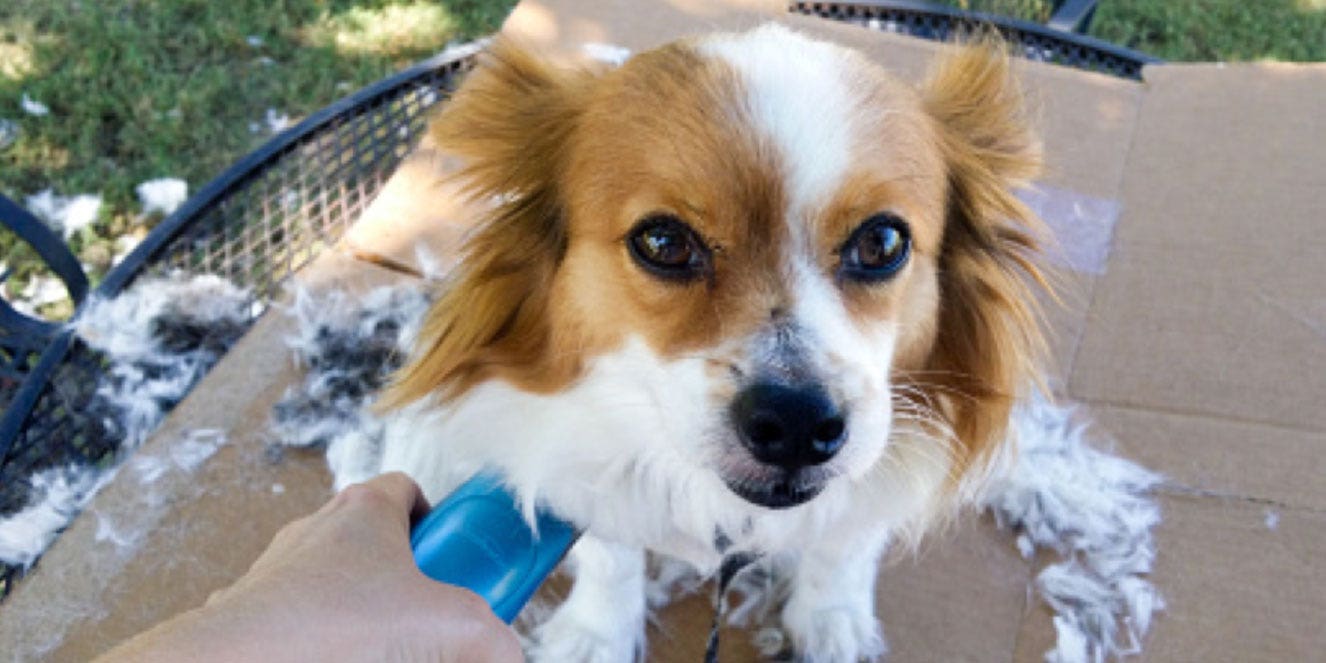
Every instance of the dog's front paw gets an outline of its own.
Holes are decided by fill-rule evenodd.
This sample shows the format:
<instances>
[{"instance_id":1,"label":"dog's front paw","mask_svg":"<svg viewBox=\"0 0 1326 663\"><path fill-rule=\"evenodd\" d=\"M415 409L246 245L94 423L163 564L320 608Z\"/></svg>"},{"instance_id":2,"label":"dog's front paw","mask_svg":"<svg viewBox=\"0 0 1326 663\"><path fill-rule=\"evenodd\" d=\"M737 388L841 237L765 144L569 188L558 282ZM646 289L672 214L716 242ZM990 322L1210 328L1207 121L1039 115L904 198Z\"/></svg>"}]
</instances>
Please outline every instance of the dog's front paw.
<instances>
[{"instance_id":1,"label":"dog's front paw","mask_svg":"<svg viewBox=\"0 0 1326 663\"><path fill-rule=\"evenodd\" d=\"M782 613L783 626L792 640L798 659L807 663L855 663L862 660L876 661L887 652L887 647L877 620L872 612L841 605L826 607L814 607L791 601Z\"/></svg>"},{"instance_id":2,"label":"dog's front paw","mask_svg":"<svg viewBox=\"0 0 1326 663\"><path fill-rule=\"evenodd\" d=\"M530 663L629 663L635 660L642 646L639 636L626 629L614 629L610 627L614 619L607 619L592 623L562 610L536 629L533 643L526 653Z\"/></svg>"}]
</instances>

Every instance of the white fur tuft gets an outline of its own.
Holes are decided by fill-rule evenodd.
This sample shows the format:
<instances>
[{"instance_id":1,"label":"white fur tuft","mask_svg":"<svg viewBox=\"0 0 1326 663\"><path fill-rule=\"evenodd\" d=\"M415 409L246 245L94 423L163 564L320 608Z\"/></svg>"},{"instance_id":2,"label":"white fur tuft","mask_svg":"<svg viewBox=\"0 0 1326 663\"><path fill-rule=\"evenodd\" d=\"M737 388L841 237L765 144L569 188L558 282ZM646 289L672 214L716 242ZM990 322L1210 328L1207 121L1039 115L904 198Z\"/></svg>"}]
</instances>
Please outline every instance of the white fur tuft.
<instances>
[{"instance_id":1,"label":"white fur tuft","mask_svg":"<svg viewBox=\"0 0 1326 663\"><path fill-rule=\"evenodd\" d=\"M66 242L79 232L91 226L98 218L103 202L101 196L90 194L67 196L56 195L51 188L25 198L26 207L55 231L61 233Z\"/></svg>"},{"instance_id":2,"label":"white fur tuft","mask_svg":"<svg viewBox=\"0 0 1326 663\"><path fill-rule=\"evenodd\" d=\"M57 535L114 474L94 468L71 465L42 471L30 477L31 496L28 507L0 519L0 562L25 568L30 567Z\"/></svg>"},{"instance_id":3,"label":"white fur tuft","mask_svg":"<svg viewBox=\"0 0 1326 663\"><path fill-rule=\"evenodd\" d=\"M84 404L85 416L100 416L101 428L88 434L113 438L93 441L117 449L111 461L119 461L143 443L173 406L247 328L251 303L247 293L216 276L178 276L166 279L144 279L113 299L90 299L71 326L83 342L104 355L108 363L89 402ZM29 567L116 471L104 467L72 465L40 470L29 478L30 489L26 507L0 518L0 563ZM171 462L184 472L196 470L225 440L215 431L193 431L169 450ZM141 482L155 481L166 469L164 460L144 457L131 464ZM114 542L129 540L114 532L108 521L102 521L98 536Z\"/></svg>"},{"instance_id":4,"label":"white fur tuft","mask_svg":"<svg viewBox=\"0 0 1326 663\"><path fill-rule=\"evenodd\" d=\"M140 203L142 214L147 215L158 213L164 216L172 214L188 199L188 183L178 178L160 178L142 182L135 187L135 191Z\"/></svg>"},{"instance_id":5,"label":"white fur tuft","mask_svg":"<svg viewBox=\"0 0 1326 663\"><path fill-rule=\"evenodd\" d=\"M628 48L619 45L596 42L589 42L582 45L583 53L592 59L614 67L618 67L625 63L632 55L632 51Z\"/></svg>"},{"instance_id":6,"label":"white fur tuft","mask_svg":"<svg viewBox=\"0 0 1326 663\"><path fill-rule=\"evenodd\" d=\"M853 141L855 97L844 75L845 61L853 57L853 53L837 45L811 39L777 24L772 23L744 33L715 35L700 42L701 52L725 61L738 71L746 86L749 110L756 125L773 140L787 169L792 218L838 188L848 169Z\"/></svg>"},{"instance_id":7,"label":"white fur tuft","mask_svg":"<svg viewBox=\"0 0 1326 663\"><path fill-rule=\"evenodd\" d=\"M1087 425L1076 420L1073 408L1059 407L1036 396L1016 407L1011 424L1020 451L1010 467L994 480L983 502L1001 525L1017 531L1019 552L1030 559L1034 547L1053 550L1065 559L1042 570L1035 582L1041 596L1056 613L1057 646L1045 656L1050 663L1087 663L1138 653L1154 613L1164 608L1164 600L1146 577L1151 572L1156 550L1151 531L1161 518L1159 506L1149 494L1162 477L1124 459L1098 450L1087 444Z\"/></svg>"}]
</instances>

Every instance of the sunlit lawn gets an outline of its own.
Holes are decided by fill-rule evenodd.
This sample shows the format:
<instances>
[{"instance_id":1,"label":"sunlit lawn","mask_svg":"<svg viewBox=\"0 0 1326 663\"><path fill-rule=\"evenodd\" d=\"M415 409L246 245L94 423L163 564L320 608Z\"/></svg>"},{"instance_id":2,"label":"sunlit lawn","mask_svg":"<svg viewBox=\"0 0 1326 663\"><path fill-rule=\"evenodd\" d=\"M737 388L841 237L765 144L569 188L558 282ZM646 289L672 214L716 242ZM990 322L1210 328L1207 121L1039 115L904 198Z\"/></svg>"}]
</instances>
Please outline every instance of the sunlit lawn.
<instances>
[{"instance_id":1,"label":"sunlit lawn","mask_svg":"<svg viewBox=\"0 0 1326 663\"><path fill-rule=\"evenodd\" d=\"M1170 60L1185 61L1254 61L1258 60L1309 61L1326 61L1326 0L1102 0L1091 34Z\"/></svg>"},{"instance_id":2,"label":"sunlit lawn","mask_svg":"<svg viewBox=\"0 0 1326 663\"><path fill-rule=\"evenodd\" d=\"M1292 61L1326 61L1326 0L1100 0L1088 34L1169 60L1184 61L1247 61L1269 59ZM950 4L964 8L1016 16L1041 23L1051 15L1053 0L942 0Z\"/></svg>"}]
</instances>

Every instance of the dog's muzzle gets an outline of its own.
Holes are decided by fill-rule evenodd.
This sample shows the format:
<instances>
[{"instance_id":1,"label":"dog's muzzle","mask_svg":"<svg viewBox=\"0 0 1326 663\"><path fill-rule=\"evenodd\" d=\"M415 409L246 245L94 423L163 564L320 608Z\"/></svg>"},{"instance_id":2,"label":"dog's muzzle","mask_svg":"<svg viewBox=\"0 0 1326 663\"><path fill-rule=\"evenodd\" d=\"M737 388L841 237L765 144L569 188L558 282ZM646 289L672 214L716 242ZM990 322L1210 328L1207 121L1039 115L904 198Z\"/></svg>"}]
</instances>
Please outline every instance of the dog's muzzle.
<instances>
[{"instance_id":1,"label":"dog's muzzle","mask_svg":"<svg viewBox=\"0 0 1326 663\"><path fill-rule=\"evenodd\" d=\"M766 467L767 479L756 481L727 482L734 492L750 502L773 508L784 508L804 503L819 493L823 486L823 473L806 471L828 461L843 447L847 438L846 415L818 385L794 385L765 381L752 384L741 391L732 402L730 413L733 427L739 439L754 459Z\"/></svg>"}]
</instances>

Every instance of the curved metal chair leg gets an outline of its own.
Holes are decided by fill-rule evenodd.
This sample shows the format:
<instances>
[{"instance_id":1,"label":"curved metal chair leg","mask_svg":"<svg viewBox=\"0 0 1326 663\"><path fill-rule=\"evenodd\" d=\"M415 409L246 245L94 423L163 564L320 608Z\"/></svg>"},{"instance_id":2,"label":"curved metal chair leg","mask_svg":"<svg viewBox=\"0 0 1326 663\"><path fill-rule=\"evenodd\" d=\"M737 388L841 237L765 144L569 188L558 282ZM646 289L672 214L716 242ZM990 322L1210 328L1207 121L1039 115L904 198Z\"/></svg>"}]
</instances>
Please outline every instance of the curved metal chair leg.
<instances>
[{"instance_id":1,"label":"curved metal chair leg","mask_svg":"<svg viewBox=\"0 0 1326 663\"><path fill-rule=\"evenodd\" d=\"M15 202L0 193L0 221L34 249L46 264L64 284L75 306L81 304L89 289L88 279L77 258L63 241L45 224ZM42 321L34 320L12 309L6 302L0 301L0 324L9 327L13 316L20 316L27 319L30 323L14 323L28 329L37 329L31 323L41 326L50 325Z\"/></svg>"},{"instance_id":2,"label":"curved metal chair leg","mask_svg":"<svg viewBox=\"0 0 1326 663\"><path fill-rule=\"evenodd\" d=\"M1088 30L1097 4L1097 0L1056 0L1054 12L1046 23L1047 27L1066 32L1084 33Z\"/></svg>"}]
</instances>

